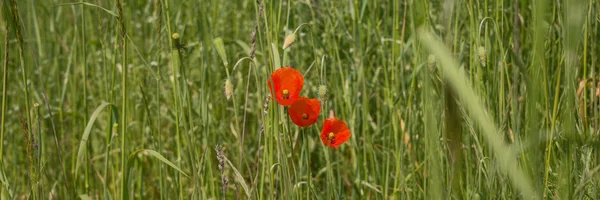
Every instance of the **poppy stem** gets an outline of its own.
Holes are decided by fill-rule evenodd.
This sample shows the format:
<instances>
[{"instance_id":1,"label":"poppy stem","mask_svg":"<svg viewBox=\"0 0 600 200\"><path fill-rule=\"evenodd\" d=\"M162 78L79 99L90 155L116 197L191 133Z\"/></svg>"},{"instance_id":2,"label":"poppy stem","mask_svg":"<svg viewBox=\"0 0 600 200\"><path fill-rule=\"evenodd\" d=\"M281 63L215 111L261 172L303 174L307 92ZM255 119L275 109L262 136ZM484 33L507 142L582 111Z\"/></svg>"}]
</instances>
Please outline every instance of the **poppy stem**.
<instances>
[{"instance_id":1,"label":"poppy stem","mask_svg":"<svg viewBox=\"0 0 600 200\"><path fill-rule=\"evenodd\" d=\"M312 176L311 177L310 160L310 152L309 139L310 139L305 133L305 128L302 128L301 131L304 142L306 163L307 183L306 199L310 199L311 182Z\"/></svg>"}]
</instances>

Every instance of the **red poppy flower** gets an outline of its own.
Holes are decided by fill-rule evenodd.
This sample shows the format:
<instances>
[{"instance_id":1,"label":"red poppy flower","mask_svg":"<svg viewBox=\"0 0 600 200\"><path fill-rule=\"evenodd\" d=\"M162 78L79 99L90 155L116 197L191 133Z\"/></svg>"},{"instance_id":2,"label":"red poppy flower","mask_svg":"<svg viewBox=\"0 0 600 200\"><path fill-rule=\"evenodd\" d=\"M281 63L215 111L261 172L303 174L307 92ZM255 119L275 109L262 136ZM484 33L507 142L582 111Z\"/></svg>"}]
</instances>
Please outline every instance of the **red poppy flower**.
<instances>
[{"instance_id":1,"label":"red poppy flower","mask_svg":"<svg viewBox=\"0 0 600 200\"><path fill-rule=\"evenodd\" d=\"M288 113L293 122L297 125L302 127L306 127L312 125L317 121L321 108L320 102L316 99L309 99L305 97L300 97L292 104L289 106Z\"/></svg>"},{"instance_id":2,"label":"red poppy flower","mask_svg":"<svg viewBox=\"0 0 600 200\"><path fill-rule=\"evenodd\" d=\"M288 106L295 102L298 99L304 83L304 79L301 73L297 70L290 67L286 67L275 70L271 75L271 77L268 81L268 84L271 94L275 93L275 98L278 104L284 106Z\"/></svg>"},{"instance_id":3,"label":"red poppy flower","mask_svg":"<svg viewBox=\"0 0 600 200\"><path fill-rule=\"evenodd\" d=\"M351 137L350 131L345 123L341 120L333 118L328 118L330 119L325 120L320 137L324 145L337 149L339 144L340 145L344 143Z\"/></svg>"}]
</instances>

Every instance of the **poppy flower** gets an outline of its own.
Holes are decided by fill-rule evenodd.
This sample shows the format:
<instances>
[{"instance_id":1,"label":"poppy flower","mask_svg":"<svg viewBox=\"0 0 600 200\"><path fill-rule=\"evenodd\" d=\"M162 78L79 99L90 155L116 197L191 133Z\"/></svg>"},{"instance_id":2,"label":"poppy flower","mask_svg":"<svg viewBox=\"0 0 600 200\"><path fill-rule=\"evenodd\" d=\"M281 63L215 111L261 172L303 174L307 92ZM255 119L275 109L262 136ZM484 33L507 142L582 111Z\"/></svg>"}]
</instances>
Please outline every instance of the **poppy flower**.
<instances>
[{"instance_id":1,"label":"poppy flower","mask_svg":"<svg viewBox=\"0 0 600 200\"><path fill-rule=\"evenodd\" d=\"M288 106L295 102L298 99L304 83L304 79L301 73L297 70L293 68L289 67L285 67L276 70L272 73L270 79L268 80L268 84L271 94L275 96L277 103L283 106Z\"/></svg>"},{"instance_id":2,"label":"poppy flower","mask_svg":"<svg viewBox=\"0 0 600 200\"><path fill-rule=\"evenodd\" d=\"M292 104L289 106L288 113L293 122L297 125L302 127L306 127L312 125L317 121L321 108L320 102L316 99L309 99L305 97L300 97Z\"/></svg>"},{"instance_id":3,"label":"poppy flower","mask_svg":"<svg viewBox=\"0 0 600 200\"><path fill-rule=\"evenodd\" d=\"M320 137L324 145L330 147L337 149L339 145L345 143L351 136L350 131L345 123L341 120L334 118L330 118L325 120Z\"/></svg>"}]
</instances>

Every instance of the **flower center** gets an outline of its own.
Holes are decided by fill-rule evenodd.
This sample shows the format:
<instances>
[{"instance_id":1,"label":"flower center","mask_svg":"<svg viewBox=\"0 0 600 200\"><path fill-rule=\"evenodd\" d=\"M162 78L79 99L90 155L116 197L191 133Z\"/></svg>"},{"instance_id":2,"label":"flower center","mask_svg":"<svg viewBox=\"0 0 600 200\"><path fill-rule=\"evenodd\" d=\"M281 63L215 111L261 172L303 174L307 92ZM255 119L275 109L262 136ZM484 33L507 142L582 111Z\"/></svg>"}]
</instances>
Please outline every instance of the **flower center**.
<instances>
[{"instance_id":1,"label":"flower center","mask_svg":"<svg viewBox=\"0 0 600 200\"><path fill-rule=\"evenodd\" d=\"M328 139L331 140L334 138L334 133L332 132L331 131L328 135Z\"/></svg>"},{"instance_id":2,"label":"flower center","mask_svg":"<svg viewBox=\"0 0 600 200\"><path fill-rule=\"evenodd\" d=\"M289 99L289 91L286 89L285 88L282 92L284 100L285 99Z\"/></svg>"},{"instance_id":3,"label":"flower center","mask_svg":"<svg viewBox=\"0 0 600 200\"><path fill-rule=\"evenodd\" d=\"M308 115L305 113L302 114L302 119L307 120L308 119Z\"/></svg>"}]
</instances>

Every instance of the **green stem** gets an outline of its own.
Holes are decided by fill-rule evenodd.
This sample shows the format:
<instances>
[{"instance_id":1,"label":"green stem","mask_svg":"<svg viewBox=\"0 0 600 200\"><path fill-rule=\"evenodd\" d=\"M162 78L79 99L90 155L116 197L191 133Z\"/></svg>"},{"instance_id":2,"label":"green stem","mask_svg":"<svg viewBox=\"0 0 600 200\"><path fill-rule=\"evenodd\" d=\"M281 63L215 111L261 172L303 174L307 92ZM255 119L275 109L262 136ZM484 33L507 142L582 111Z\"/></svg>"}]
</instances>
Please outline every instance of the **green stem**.
<instances>
[{"instance_id":1,"label":"green stem","mask_svg":"<svg viewBox=\"0 0 600 200\"><path fill-rule=\"evenodd\" d=\"M128 175L126 167L127 165L125 145L126 145L125 136L127 128L127 101L128 97L127 86L127 76L128 72L127 57L127 52L126 29L124 15L122 8L121 0L116 0L120 26L121 46L122 71L121 80L122 109L121 114L121 122L119 125L121 129L121 168L122 172L121 183L121 199L127 200L129 196L127 193L127 186L125 185Z\"/></svg>"},{"instance_id":2,"label":"green stem","mask_svg":"<svg viewBox=\"0 0 600 200\"><path fill-rule=\"evenodd\" d=\"M19 53L20 65L22 73L22 77L23 85L25 93L25 108L26 106L25 112L27 123L27 129L29 132L31 126L30 105L29 98L30 100L29 94L27 73L27 69L25 65L24 56L24 47L23 36L21 32L22 27L21 26L21 19L20 19L16 1L15 0L11 0L13 20L14 25L15 23L16 34L17 38L19 47Z\"/></svg>"},{"instance_id":3,"label":"green stem","mask_svg":"<svg viewBox=\"0 0 600 200\"><path fill-rule=\"evenodd\" d=\"M177 66L180 61L177 56L178 50L171 50L171 70L173 78L172 82L173 90L174 90L173 95L175 107L176 134L177 152L177 165L181 168L181 143L180 122L180 118L179 114L180 112L179 97L178 92L179 94L178 79ZM169 42L169 49L174 47L173 43L174 41L173 35L170 24L169 8L169 4L168 0L164 0L164 11L166 18L167 29L170 37ZM181 183L181 175L182 174L178 173L178 180L180 199L184 198L182 195L183 193L183 187Z\"/></svg>"},{"instance_id":4,"label":"green stem","mask_svg":"<svg viewBox=\"0 0 600 200\"><path fill-rule=\"evenodd\" d=\"M0 126L0 141L4 141L5 125L5 124L6 102L8 97L7 96L7 88L8 70L9 48L8 50L9 44L9 26L7 22L6 27L5 44L5 48L3 72L2 98L1 116L0 121L1 119ZM0 167L2 166L3 162L3 156L4 142L0 142Z\"/></svg>"},{"instance_id":5,"label":"green stem","mask_svg":"<svg viewBox=\"0 0 600 200\"><path fill-rule=\"evenodd\" d=\"M85 19L84 4L80 5L81 11L81 41L82 45L83 63L83 98L84 96L83 103L83 108L85 116L84 120L85 119L89 116L88 110L87 91L87 61L86 44L85 23L86 25ZM85 191L89 193L89 166L87 163L85 166ZM86 160L89 159L89 151L87 151L86 154ZM90 145L87 146L90 147Z\"/></svg>"},{"instance_id":6,"label":"green stem","mask_svg":"<svg viewBox=\"0 0 600 200\"><path fill-rule=\"evenodd\" d=\"M305 154L306 171L307 175L307 185L306 198L309 199L310 199L311 181L312 178L310 166L310 153L309 138L305 133L305 128L302 128L302 136L304 140Z\"/></svg>"}]
</instances>

